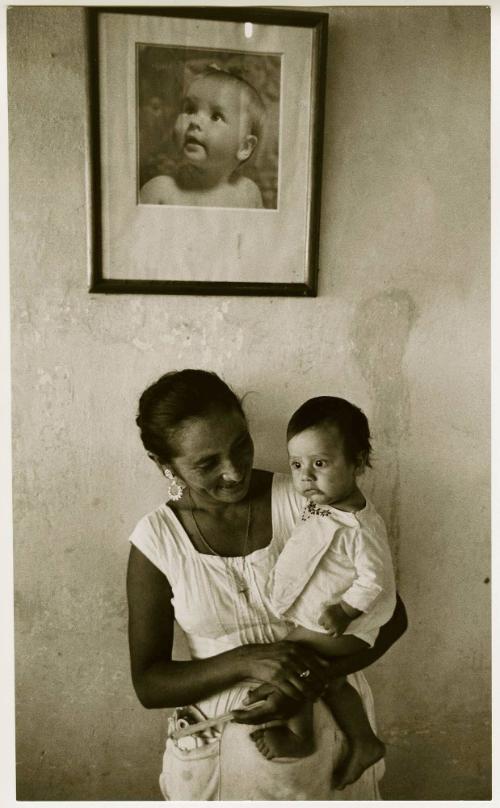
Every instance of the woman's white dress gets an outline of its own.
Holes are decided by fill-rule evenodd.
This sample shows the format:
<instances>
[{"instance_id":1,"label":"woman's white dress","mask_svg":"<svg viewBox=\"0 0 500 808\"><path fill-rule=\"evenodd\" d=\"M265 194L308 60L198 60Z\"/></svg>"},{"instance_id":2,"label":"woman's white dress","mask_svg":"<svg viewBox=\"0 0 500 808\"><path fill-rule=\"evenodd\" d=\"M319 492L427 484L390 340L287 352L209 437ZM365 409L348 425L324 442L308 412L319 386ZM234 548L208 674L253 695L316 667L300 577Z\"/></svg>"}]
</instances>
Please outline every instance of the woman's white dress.
<instances>
[{"instance_id":1,"label":"woman's white dress","mask_svg":"<svg viewBox=\"0 0 500 808\"><path fill-rule=\"evenodd\" d=\"M206 658L244 644L274 642L283 639L289 629L273 613L266 595L266 582L279 554L301 514L305 500L294 491L288 475L274 474L272 489L272 516L273 534L269 545L243 557L226 558L197 552L175 514L166 504L141 519L129 540L158 568L165 574L172 588L176 621L185 634L192 658ZM180 750L168 737L164 756L160 784L164 797L169 800L380 800L377 782L383 774L384 764L380 762L366 771L356 783L340 792L331 790L332 771L343 750L343 736L323 701L314 704L315 753L307 757L283 762L269 761L260 754L249 736L253 727L230 722L214 742L189 751ZM196 706L208 717L220 715L239 706L251 683L247 682L201 701ZM373 703L370 688L360 671L348 678L362 696L370 720L374 723Z\"/></svg>"}]
</instances>

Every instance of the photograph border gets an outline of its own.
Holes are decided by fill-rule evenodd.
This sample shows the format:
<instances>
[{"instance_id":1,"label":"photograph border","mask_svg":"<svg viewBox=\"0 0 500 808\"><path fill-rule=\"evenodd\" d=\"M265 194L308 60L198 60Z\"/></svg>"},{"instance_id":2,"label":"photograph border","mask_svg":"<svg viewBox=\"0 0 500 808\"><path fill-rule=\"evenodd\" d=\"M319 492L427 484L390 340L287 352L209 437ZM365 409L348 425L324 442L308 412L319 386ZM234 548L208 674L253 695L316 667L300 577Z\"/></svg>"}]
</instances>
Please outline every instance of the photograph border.
<instances>
[{"instance_id":1,"label":"photograph border","mask_svg":"<svg viewBox=\"0 0 500 808\"><path fill-rule=\"evenodd\" d=\"M90 251L90 293L108 293L222 295L261 296L292 296L313 297L317 294L324 115L325 87L328 29L328 13L289 9L283 10L260 7L138 7L100 6L86 8L90 160L89 183ZM98 22L100 14L119 14L251 23L312 29L313 37L311 80L310 89L311 111L310 141L311 153L309 178L311 191L308 199L306 240L304 260L304 282L277 282L133 279L106 278L103 274L103 229L101 213L102 197L100 104L100 76L98 30Z\"/></svg>"}]
</instances>

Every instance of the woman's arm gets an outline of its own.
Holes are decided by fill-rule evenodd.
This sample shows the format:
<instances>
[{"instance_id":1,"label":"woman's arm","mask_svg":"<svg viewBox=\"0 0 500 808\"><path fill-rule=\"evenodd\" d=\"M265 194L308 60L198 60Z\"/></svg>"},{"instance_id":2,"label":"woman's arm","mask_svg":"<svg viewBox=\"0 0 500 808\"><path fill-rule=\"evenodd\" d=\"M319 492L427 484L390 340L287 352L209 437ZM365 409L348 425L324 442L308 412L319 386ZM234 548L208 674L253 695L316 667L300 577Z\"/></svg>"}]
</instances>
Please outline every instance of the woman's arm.
<instances>
[{"instance_id":1,"label":"woman's arm","mask_svg":"<svg viewBox=\"0 0 500 808\"><path fill-rule=\"evenodd\" d=\"M374 646L348 656L339 657L329 663L329 675L334 677L347 675L366 668L382 656L406 630L408 624L405 605L397 593L395 610L389 621L381 627ZM249 712L235 711L235 719L240 723L256 724L276 718L286 718L296 713L297 709L297 701L275 691L266 684L254 689L246 700L248 704L265 699L268 703Z\"/></svg>"},{"instance_id":2,"label":"woman's arm","mask_svg":"<svg viewBox=\"0 0 500 808\"><path fill-rule=\"evenodd\" d=\"M398 593L396 599L396 607L390 620L380 628L377 638L373 647L365 649L349 656L339 657L330 662L330 673L334 676L344 676L366 668L386 653L389 648L393 645L406 630L408 625L406 609Z\"/></svg>"},{"instance_id":3,"label":"woman's arm","mask_svg":"<svg viewBox=\"0 0 500 808\"><path fill-rule=\"evenodd\" d=\"M174 613L171 603L172 590L165 576L132 544L129 559L127 578L127 591L129 607L129 642L133 685L140 701L147 708L175 707L196 702L249 678L270 683L285 695L295 699L311 694L315 688L328 681L328 666L312 652L296 644L288 642L246 645L204 660L172 661ZM300 672L307 668L312 674L306 679L300 679Z\"/></svg>"}]
</instances>

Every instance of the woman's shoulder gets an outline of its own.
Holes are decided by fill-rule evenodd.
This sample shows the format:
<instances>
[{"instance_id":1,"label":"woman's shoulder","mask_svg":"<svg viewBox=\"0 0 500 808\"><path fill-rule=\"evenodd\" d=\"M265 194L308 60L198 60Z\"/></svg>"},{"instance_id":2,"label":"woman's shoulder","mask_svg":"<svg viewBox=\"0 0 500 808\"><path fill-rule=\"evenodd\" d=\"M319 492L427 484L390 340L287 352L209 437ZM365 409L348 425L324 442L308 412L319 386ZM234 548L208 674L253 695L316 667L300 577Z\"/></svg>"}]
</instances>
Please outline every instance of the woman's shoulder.
<instances>
[{"instance_id":1,"label":"woman's shoulder","mask_svg":"<svg viewBox=\"0 0 500 808\"><path fill-rule=\"evenodd\" d=\"M291 475L287 473L275 472L272 476L272 506L273 522L276 529L280 532L289 535L300 517L306 502L306 499L296 492L292 482Z\"/></svg>"},{"instance_id":2,"label":"woman's shoulder","mask_svg":"<svg viewBox=\"0 0 500 808\"><path fill-rule=\"evenodd\" d=\"M167 504L163 503L140 518L129 537L129 542L136 547L156 566L165 571L165 567L174 549L182 544L179 540L178 521L174 513Z\"/></svg>"},{"instance_id":3,"label":"woman's shoulder","mask_svg":"<svg viewBox=\"0 0 500 808\"><path fill-rule=\"evenodd\" d=\"M136 524L135 529L142 529L149 528L153 530L160 528L158 527L176 516L167 503L163 502L140 517Z\"/></svg>"},{"instance_id":4,"label":"woman's shoulder","mask_svg":"<svg viewBox=\"0 0 500 808\"><path fill-rule=\"evenodd\" d=\"M284 472L274 472L272 476L272 482L273 498L282 498L296 502L301 506L302 506L305 501L304 497L301 497L295 490L293 484L291 474Z\"/></svg>"}]
</instances>

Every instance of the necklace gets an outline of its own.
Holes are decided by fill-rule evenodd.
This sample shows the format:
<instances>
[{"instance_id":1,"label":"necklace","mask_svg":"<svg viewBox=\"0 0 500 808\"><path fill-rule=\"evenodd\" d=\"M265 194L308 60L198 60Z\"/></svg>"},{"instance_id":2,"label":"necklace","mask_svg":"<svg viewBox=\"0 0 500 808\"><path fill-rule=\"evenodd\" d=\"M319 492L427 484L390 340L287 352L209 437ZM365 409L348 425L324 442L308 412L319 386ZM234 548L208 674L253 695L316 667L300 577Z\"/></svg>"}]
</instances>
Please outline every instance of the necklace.
<instances>
[{"instance_id":1,"label":"necklace","mask_svg":"<svg viewBox=\"0 0 500 808\"><path fill-rule=\"evenodd\" d=\"M251 519L251 501L249 500L248 506L246 527L244 541L242 551L242 572L240 573L233 564L230 564L228 557L220 555L210 544L205 537L197 521L194 511L194 505L190 490L189 492L190 510L191 516L199 538L201 542L210 554L222 558L227 575L232 577L239 594L248 597L249 586L246 579L246 553L250 531Z\"/></svg>"}]
</instances>

